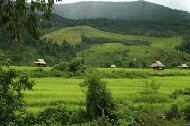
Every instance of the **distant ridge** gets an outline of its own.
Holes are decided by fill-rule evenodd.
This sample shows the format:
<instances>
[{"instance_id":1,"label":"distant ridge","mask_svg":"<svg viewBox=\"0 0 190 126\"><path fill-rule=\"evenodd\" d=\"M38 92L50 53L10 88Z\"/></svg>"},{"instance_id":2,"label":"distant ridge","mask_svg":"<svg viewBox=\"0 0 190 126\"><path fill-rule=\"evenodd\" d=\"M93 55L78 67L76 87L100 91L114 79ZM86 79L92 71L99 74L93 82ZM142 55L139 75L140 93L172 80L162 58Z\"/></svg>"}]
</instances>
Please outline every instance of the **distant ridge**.
<instances>
[{"instance_id":1,"label":"distant ridge","mask_svg":"<svg viewBox=\"0 0 190 126\"><path fill-rule=\"evenodd\" d=\"M151 20L155 21L162 20L168 20L172 21L177 19L184 20L190 19L190 15L188 12L169 8L162 5L157 4L144 1L135 1L133 2L80 2L68 4L60 4L54 5L54 13L55 13L66 18L73 19L93 19L100 18L117 19L138 20Z\"/></svg>"}]
</instances>

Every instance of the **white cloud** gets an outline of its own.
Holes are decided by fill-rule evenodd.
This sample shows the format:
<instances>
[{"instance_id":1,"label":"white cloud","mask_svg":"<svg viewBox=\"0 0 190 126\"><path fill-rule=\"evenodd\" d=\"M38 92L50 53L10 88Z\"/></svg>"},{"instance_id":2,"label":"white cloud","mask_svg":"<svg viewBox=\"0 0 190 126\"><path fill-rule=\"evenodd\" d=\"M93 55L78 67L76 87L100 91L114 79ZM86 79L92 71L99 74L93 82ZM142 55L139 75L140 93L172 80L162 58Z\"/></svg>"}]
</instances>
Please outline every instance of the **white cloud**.
<instances>
[{"instance_id":1,"label":"white cloud","mask_svg":"<svg viewBox=\"0 0 190 126\"><path fill-rule=\"evenodd\" d=\"M157 3L163 5L174 9L178 9L188 11L190 12L190 0L144 0L147 1ZM132 1L137 1L135 0L63 0L63 3L71 3L83 1L112 1L117 2Z\"/></svg>"},{"instance_id":2,"label":"white cloud","mask_svg":"<svg viewBox=\"0 0 190 126\"><path fill-rule=\"evenodd\" d=\"M152 2L153 2L164 5L171 8L183 10L190 11L190 0L146 0Z\"/></svg>"}]
</instances>

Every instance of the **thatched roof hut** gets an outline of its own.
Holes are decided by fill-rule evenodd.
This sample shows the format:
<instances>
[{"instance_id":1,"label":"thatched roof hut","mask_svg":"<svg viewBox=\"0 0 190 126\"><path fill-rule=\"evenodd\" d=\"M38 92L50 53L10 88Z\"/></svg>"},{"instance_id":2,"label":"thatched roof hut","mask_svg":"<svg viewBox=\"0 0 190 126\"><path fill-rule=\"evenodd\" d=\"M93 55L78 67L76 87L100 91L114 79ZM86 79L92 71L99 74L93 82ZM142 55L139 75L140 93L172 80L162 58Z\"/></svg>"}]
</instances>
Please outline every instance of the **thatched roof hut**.
<instances>
[{"instance_id":1,"label":"thatched roof hut","mask_svg":"<svg viewBox=\"0 0 190 126\"><path fill-rule=\"evenodd\" d=\"M38 66L46 66L46 63L44 59L39 59L35 62L33 63L36 64Z\"/></svg>"},{"instance_id":2,"label":"thatched roof hut","mask_svg":"<svg viewBox=\"0 0 190 126\"><path fill-rule=\"evenodd\" d=\"M178 68L183 69L187 69L188 67L188 65L186 64L180 64L182 65L178 66Z\"/></svg>"},{"instance_id":3,"label":"thatched roof hut","mask_svg":"<svg viewBox=\"0 0 190 126\"><path fill-rule=\"evenodd\" d=\"M165 67L161 61L156 61L151 65L150 66L151 68L159 70L164 70L164 66Z\"/></svg>"},{"instance_id":4,"label":"thatched roof hut","mask_svg":"<svg viewBox=\"0 0 190 126\"><path fill-rule=\"evenodd\" d=\"M114 68L116 68L116 66L117 65L113 64L109 67Z\"/></svg>"}]
</instances>

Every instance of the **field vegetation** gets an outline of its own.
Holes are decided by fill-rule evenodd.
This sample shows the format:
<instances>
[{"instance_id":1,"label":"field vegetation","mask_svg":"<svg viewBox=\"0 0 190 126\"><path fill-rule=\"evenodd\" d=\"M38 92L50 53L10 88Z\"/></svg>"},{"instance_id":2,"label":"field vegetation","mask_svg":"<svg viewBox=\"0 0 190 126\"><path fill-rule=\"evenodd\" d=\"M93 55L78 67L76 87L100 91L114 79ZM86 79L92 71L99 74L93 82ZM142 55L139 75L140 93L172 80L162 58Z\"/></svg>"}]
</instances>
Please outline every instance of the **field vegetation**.
<instances>
[{"instance_id":1,"label":"field vegetation","mask_svg":"<svg viewBox=\"0 0 190 126\"><path fill-rule=\"evenodd\" d=\"M190 87L189 83L190 79L189 77L181 77L177 76L179 77L154 77L150 78L153 79L161 85L160 89L156 95L155 96L155 101L152 101L151 96L145 95L144 96L140 94L144 89L147 80L150 80L148 79L126 79L122 78L118 79L105 79L103 80L107 82L107 86L113 95L114 99L115 100L117 104L122 104L126 105L130 104L139 105L151 105L151 104L160 106L164 107L165 106L169 106L173 101L170 97L171 94L177 89L181 89L185 88ZM37 84L33 89L33 91L29 91L25 92L25 99L27 102L29 106L29 110L33 112L38 112L46 108L46 107L53 107L57 105L55 104L62 104L66 106L70 107L70 109L74 109L85 106L85 95L83 94L79 85L83 80L84 79L74 79L54 78L51 77L47 78L39 78L33 79ZM178 98L179 102L179 103L183 102L183 99Z\"/></svg>"},{"instance_id":2,"label":"field vegetation","mask_svg":"<svg viewBox=\"0 0 190 126\"><path fill-rule=\"evenodd\" d=\"M172 95L175 94L176 90L189 88L189 84L190 78L188 77L183 77L179 76L173 77L152 77L148 79L124 79L126 78L114 79L111 78L102 80L106 82L107 87L112 94L115 103L117 107L116 111L121 117L119 120L122 126L122 123L126 125L131 122L128 114L135 114L132 112L139 112L139 114L148 114L146 116L148 119L149 112L153 111L156 116L150 115L151 119L156 118L162 118L163 114L167 114L169 112L171 105L175 103L179 109L181 109L188 104L188 95L179 94L174 100ZM50 77L48 78L39 78L33 79L37 84L33 89L33 91L28 91L24 92L25 96L25 100L28 106L28 110L33 113L37 113L42 112L48 108L55 108L59 105L64 106L67 111L85 110L85 104L86 106L85 98L85 94L83 93L79 84L84 81L81 79L74 79L54 78ZM141 112L137 109L142 107L145 109L149 108L147 113L145 111ZM163 121L162 124L175 124L169 121L160 119ZM180 123L177 124L181 124L185 121L175 120L182 122ZM123 115L124 113L126 117L122 117ZM147 121L141 121L145 123Z\"/></svg>"},{"instance_id":3,"label":"field vegetation","mask_svg":"<svg viewBox=\"0 0 190 126\"><path fill-rule=\"evenodd\" d=\"M43 1L33 1L28 5L26 1L20 0L10 1L0 1L0 35L0 126L102 126L178 126L190 124L190 69L177 69L178 65L185 64L190 65L190 38L184 35L189 32L188 13L174 10L146 2L142 1L133 2L129 5L135 5L138 11L142 13L140 18L139 13L133 13L138 17L129 17L135 21L122 18L116 19L112 18L104 19L85 19L76 21L62 18L56 15L50 19L50 22L43 21L50 17L53 7L53 0ZM148 69L155 60L160 60L165 66L165 70L156 70ZM43 58L47 63L47 67L35 67L33 62L39 58ZM152 14L151 19L146 18L147 13ZM148 7L150 11L144 10L144 6ZM116 4L108 3L114 8ZM42 23L45 30L40 29ZM115 9L111 9L107 15ZM54 23L49 26L47 23ZM111 69L110 66L117 66Z\"/></svg>"},{"instance_id":4,"label":"field vegetation","mask_svg":"<svg viewBox=\"0 0 190 126\"><path fill-rule=\"evenodd\" d=\"M60 77L55 77L50 74L47 76L31 76L35 84L32 90L23 91L24 101L26 102L27 108L29 114L23 115L23 117L18 119L16 123L22 125L32 125L36 124L51 125L66 125L71 126L74 124L81 126L97 125L98 126L103 124L110 125L139 125L153 125L151 124L160 125L182 125L187 123L189 116L188 117L189 94L190 84L189 86L190 77L189 70L167 69L163 71L159 71L150 69L118 68L114 69L108 68L91 68L86 70L86 75L94 72L98 73L98 77L102 78L100 82L94 78L84 81L84 74L70 77L69 78L64 76ZM103 90L110 92L115 108L113 112L113 116L106 116L98 117L96 121L92 121L86 110L86 105L92 102L87 102L86 89L82 86L86 86L89 84L101 84L106 85L107 89L103 86ZM65 67L64 62L54 67L45 67L37 68L43 71L37 71L35 74L42 72L52 73L52 70L60 71ZM24 67L12 66L17 72L21 72L22 74L27 71L27 73L32 73L32 71L36 71L36 67ZM87 97L92 98L92 96L99 96L98 94L96 95L90 95ZM27 120L34 120L29 123ZM59 115L53 114L51 113L59 113ZM109 120L114 117L114 121ZM3 69L8 70L5 66ZM90 108L88 111L92 111ZM100 111L98 109L93 109Z\"/></svg>"}]
</instances>

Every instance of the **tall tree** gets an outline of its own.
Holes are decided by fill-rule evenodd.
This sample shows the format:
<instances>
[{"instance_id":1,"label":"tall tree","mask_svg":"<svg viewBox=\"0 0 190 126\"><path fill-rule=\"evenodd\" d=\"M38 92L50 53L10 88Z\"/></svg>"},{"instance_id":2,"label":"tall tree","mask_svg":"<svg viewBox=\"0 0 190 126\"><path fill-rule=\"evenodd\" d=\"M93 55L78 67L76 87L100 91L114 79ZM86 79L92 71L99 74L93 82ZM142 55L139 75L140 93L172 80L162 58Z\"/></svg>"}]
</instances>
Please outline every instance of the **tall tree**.
<instances>
[{"instance_id":1,"label":"tall tree","mask_svg":"<svg viewBox=\"0 0 190 126\"><path fill-rule=\"evenodd\" d=\"M40 34L40 23L41 19L45 18L46 20L50 15L52 10L52 6L54 2L53 0L48 0L47 2L44 0L38 0L34 1L32 0L31 3L27 3L27 0L0 0L0 33L6 33L10 38L8 39L15 41L17 41L22 37L23 33L27 33L31 35L33 37L37 39L39 38ZM15 125L15 121L18 114L21 113L24 108L25 103L24 105L23 95L21 91L27 89L32 89L34 82L29 80L30 79L26 76L20 76L18 79L15 71L11 70L6 71L1 68L3 65L7 65L9 61L4 55L0 55L0 126Z\"/></svg>"},{"instance_id":2,"label":"tall tree","mask_svg":"<svg viewBox=\"0 0 190 126\"><path fill-rule=\"evenodd\" d=\"M7 33L11 40L17 41L21 38L22 34L22 33L26 33L30 34L33 38L38 39L40 35L40 24L43 19L48 19L51 14L52 8L53 8L54 0L31 0L31 2L29 4L27 0L0 0L0 32Z\"/></svg>"}]
</instances>

